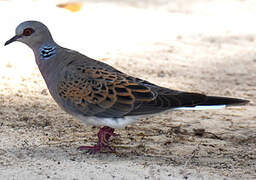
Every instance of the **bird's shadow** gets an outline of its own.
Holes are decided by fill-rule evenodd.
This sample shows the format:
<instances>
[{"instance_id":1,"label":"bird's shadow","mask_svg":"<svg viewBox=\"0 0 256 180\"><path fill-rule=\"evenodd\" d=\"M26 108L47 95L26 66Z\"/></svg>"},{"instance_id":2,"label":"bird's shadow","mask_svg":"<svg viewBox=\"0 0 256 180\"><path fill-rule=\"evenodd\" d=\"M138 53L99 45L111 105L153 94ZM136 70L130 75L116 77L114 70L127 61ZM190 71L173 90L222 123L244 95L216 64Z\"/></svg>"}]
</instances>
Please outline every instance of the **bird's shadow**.
<instances>
[{"instance_id":1,"label":"bird's shadow","mask_svg":"<svg viewBox=\"0 0 256 180\"><path fill-rule=\"evenodd\" d=\"M82 163L86 162L91 161L106 163L111 163L124 161L129 162L139 162L143 161L149 164L156 164L163 165L161 164L172 165L182 165L185 161L185 156L183 162L174 157L166 156L148 155L140 153L136 153L131 147L132 152L125 153L123 152L121 153L117 152L111 153L107 152L92 154L86 152L80 151L73 147L69 147L57 146L53 147L49 146L28 146L21 148L10 148L0 149L0 159L8 159L6 166L16 165L20 163L27 162L42 162L47 161L56 162L56 164L60 164L64 162L78 163Z\"/></svg>"}]
</instances>

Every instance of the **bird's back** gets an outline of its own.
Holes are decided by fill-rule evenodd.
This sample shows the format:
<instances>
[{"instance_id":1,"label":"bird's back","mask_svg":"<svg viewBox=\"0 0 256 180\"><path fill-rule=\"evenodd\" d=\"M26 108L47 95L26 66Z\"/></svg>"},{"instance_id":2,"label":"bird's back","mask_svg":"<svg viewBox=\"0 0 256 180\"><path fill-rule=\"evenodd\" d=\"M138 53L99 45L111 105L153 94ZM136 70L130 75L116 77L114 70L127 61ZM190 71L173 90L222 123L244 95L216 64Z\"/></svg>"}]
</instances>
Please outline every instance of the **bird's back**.
<instances>
[{"instance_id":1,"label":"bird's back","mask_svg":"<svg viewBox=\"0 0 256 180\"><path fill-rule=\"evenodd\" d=\"M85 116L110 117L121 117L129 115L140 115L156 113L175 107L182 105L182 102L179 101L179 95L181 92L163 88L143 80L127 75L104 63L90 58L79 53L78 52L63 48L57 59L58 63L54 65L53 73L48 73L46 76L47 85L50 86L53 92L51 93L55 100L67 111L73 113L78 113ZM204 95L193 94L198 100L198 96L203 99ZM185 96L182 100L186 100Z\"/></svg>"}]
</instances>

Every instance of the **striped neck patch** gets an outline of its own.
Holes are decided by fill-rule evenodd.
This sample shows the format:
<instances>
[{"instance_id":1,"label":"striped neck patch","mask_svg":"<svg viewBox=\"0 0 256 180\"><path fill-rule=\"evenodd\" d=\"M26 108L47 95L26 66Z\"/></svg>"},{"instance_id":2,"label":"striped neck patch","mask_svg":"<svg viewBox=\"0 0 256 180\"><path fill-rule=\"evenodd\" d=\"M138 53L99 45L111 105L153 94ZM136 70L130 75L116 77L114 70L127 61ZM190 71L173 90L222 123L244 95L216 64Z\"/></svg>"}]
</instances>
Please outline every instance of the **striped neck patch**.
<instances>
[{"instance_id":1,"label":"striped neck patch","mask_svg":"<svg viewBox=\"0 0 256 180\"><path fill-rule=\"evenodd\" d=\"M56 46L42 46L40 49L40 55L43 60L47 60L56 55Z\"/></svg>"}]
</instances>

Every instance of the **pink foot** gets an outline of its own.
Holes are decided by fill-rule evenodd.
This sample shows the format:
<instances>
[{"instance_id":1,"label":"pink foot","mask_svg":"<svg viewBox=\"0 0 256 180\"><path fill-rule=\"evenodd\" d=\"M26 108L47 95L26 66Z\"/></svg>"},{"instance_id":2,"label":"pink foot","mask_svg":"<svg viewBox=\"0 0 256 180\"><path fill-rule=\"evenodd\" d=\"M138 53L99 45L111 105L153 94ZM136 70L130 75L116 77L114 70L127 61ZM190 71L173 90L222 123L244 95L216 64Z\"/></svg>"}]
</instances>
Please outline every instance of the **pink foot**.
<instances>
[{"instance_id":1,"label":"pink foot","mask_svg":"<svg viewBox=\"0 0 256 180\"><path fill-rule=\"evenodd\" d=\"M98 143L96 145L92 146L81 146L77 148L80 150L88 150L89 153L93 154L99 152L105 148L109 149L110 152L114 152L115 151L109 144L109 140L111 136L118 136L116 135L118 134L114 133L114 129L106 126L105 126L99 130L98 135Z\"/></svg>"}]
</instances>

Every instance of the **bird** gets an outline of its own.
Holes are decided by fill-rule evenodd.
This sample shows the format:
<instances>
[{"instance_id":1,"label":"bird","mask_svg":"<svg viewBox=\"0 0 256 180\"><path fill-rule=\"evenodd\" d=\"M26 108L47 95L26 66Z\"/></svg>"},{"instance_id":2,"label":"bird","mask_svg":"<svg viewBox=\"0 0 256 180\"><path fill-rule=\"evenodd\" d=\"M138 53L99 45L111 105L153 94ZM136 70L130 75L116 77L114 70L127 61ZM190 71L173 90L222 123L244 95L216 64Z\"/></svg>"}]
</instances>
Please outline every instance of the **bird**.
<instances>
[{"instance_id":1,"label":"bird","mask_svg":"<svg viewBox=\"0 0 256 180\"><path fill-rule=\"evenodd\" d=\"M126 74L103 62L98 61L76 51L62 47L55 42L47 26L38 21L31 20L22 22L16 27L15 36L5 42L5 46L16 41L21 42L29 46L34 52L36 62L52 97L61 108L65 111L86 124L101 127L98 133L98 142L92 146L81 146L77 148L80 150L85 150L91 153L97 153L106 150L110 152L115 152L115 148L111 147L109 141L111 136L118 136L114 132L116 128L123 128L128 125L138 121L143 117L171 110L184 109L210 109L221 108L233 105L246 105L249 101L244 99L227 97L209 96L199 93L180 91L162 87L148 81Z\"/></svg>"}]
</instances>

